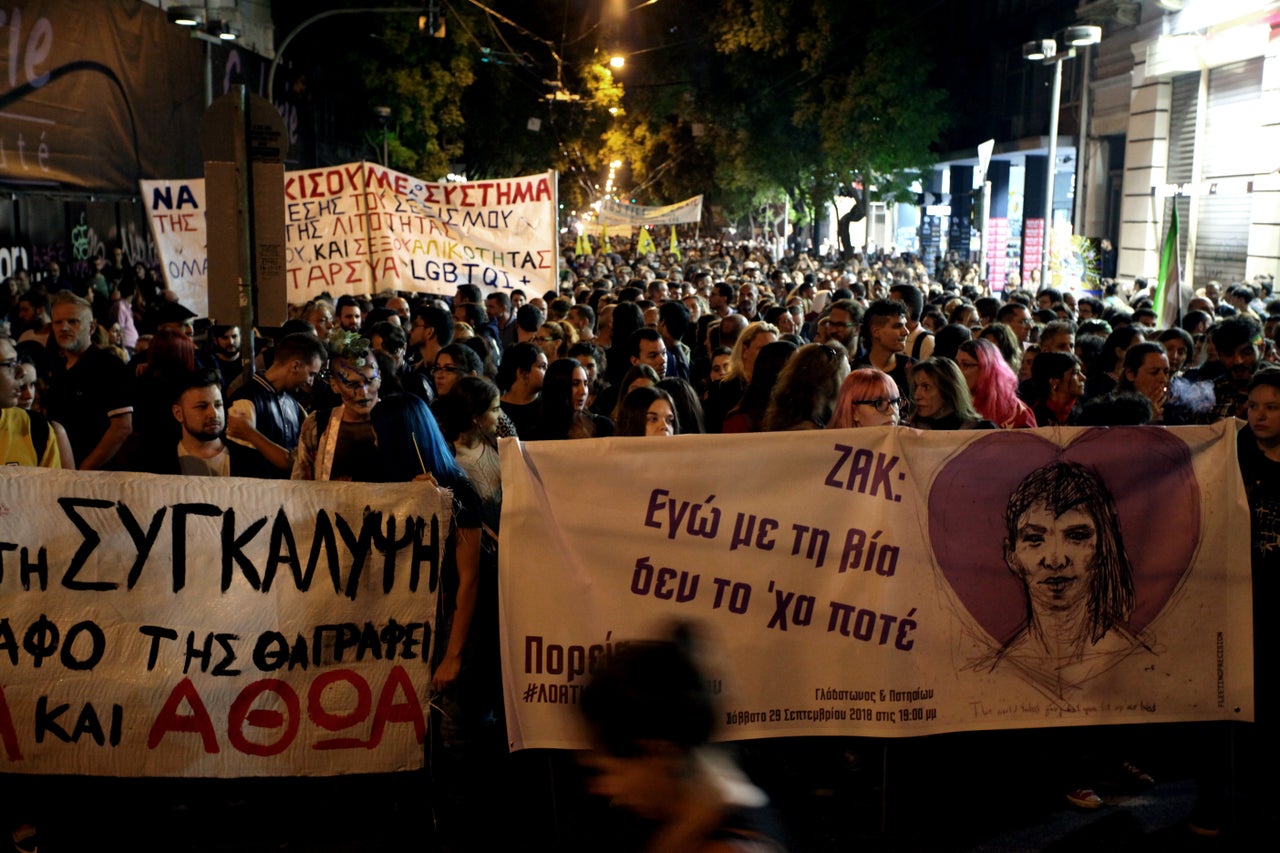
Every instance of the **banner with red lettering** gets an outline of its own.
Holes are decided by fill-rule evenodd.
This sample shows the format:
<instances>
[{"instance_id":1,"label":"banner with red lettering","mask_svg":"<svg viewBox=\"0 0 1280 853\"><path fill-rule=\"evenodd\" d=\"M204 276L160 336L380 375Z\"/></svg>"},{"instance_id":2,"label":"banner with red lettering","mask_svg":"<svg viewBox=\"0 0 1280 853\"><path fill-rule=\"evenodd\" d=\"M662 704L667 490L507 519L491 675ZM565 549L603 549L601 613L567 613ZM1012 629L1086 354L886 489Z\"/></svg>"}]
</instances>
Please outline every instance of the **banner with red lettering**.
<instances>
[{"instance_id":1,"label":"banner with red lettering","mask_svg":"<svg viewBox=\"0 0 1280 853\"><path fill-rule=\"evenodd\" d=\"M896 737L971 730L1071 725L1253 719L1253 681L1249 515L1236 459L1234 423L1208 427L925 432L893 427L740 435L696 435L526 443L503 439L500 581L507 716L512 748L580 748L588 745L576 708L590 675L626 642L656 636L677 618L698 624L714 652L709 679L721 709L719 738L730 739L816 735Z\"/></svg>"},{"instance_id":2,"label":"banner with red lettering","mask_svg":"<svg viewBox=\"0 0 1280 853\"><path fill-rule=\"evenodd\" d=\"M0 772L133 776L292 776L399 771L422 767L430 697L431 656L441 558L450 525L450 493L419 484L322 483L55 471L9 467L0 474Z\"/></svg>"},{"instance_id":3,"label":"banner with red lettering","mask_svg":"<svg viewBox=\"0 0 1280 853\"><path fill-rule=\"evenodd\" d=\"M466 182L428 182L367 162L285 173L287 284L290 304L304 303L321 295L367 295L392 290L452 295L460 284L475 284L486 292L519 288L536 294L557 288L557 180L554 171L525 177ZM202 180L140 182L168 281L197 289L205 268L207 250ZM195 295L192 302L182 301L203 315L208 300Z\"/></svg>"}]
</instances>

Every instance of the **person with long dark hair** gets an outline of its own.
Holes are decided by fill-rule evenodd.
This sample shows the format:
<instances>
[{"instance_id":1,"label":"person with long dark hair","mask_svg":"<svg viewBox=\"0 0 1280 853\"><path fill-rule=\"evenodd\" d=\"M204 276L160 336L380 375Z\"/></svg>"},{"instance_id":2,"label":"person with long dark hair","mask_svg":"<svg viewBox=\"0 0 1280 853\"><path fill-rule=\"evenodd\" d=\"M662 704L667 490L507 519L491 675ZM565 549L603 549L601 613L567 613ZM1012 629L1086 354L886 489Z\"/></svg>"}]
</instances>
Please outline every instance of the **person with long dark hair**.
<instances>
[{"instance_id":1,"label":"person with long dark hair","mask_svg":"<svg viewBox=\"0 0 1280 853\"><path fill-rule=\"evenodd\" d=\"M1033 398L1033 410L1038 426L1075 425L1080 418L1080 401L1083 397L1085 379L1080 360L1070 353L1062 352L1043 352L1038 355L1033 364L1031 382Z\"/></svg>"},{"instance_id":2,"label":"person with long dark hair","mask_svg":"<svg viewBox=\"0 0 1280 853\"><path fill-rule=\"evenodd\" d=\"M702 404L697 393L689 381L675 377L665 377L658 382L657 387L667 392L671 397L675 406L679 434L701 434L706 432Z\"/></svg>"},{"instance_id":3,"label":"person with long dark hair","mask_svg":"<svg viewBox=\"0 0 1280 853\"><path fill-rule=\"evenodd\" d=\"M540 397L539 431L533 438L548 440L606 437L614 433L613 421L601 415L595 414L586 409L590 389L587 372L577 359L568 357L554 361L547 370Z\"/></svg>"},{"instance_id":4,"label":"person with long dark hair","mask_svg":"<svg viewBox=\"0 0 1280 853\"><path fill-rule=\"evenodd\" d=\"M655 386L643 386L631 391L621 402L616 435L627 437L671 436L681 431L674 401L667 392Z\"/></svg>"}]
</instances>

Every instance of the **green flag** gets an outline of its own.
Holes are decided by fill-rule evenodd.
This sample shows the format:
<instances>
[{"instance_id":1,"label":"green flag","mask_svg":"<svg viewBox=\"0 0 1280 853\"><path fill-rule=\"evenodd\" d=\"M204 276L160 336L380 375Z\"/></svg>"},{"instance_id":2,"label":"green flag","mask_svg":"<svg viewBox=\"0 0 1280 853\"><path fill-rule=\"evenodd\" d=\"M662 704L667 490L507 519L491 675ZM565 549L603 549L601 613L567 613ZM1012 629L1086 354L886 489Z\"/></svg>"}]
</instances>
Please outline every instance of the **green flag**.
<instances>
[{"instance_id":1,"label":"green flag","mask_svg":"<svg viewBox=\"0 0 1280 853\"><path fill-rule=\"evenodd\" d=\"M1161 328L1171 328L1177 324L1181 310L1181 270L1178 256L1179 238L1179 219L1176 198L1172 207L1172 214L1161 252L1157 290L1154 296L1153 302L1159 314L1159 324Z\"/></svg>"}]
</instances>

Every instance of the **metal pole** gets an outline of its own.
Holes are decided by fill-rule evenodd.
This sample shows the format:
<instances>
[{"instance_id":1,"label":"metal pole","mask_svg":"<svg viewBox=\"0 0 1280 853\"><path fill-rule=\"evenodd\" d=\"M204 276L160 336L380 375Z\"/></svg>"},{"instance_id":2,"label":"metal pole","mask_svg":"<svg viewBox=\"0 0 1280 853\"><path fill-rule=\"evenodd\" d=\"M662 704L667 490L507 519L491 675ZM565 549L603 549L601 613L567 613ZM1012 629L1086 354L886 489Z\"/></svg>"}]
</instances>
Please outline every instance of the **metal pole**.
<instances>
[{"instance_id":1,"label":"metal pole","mask_svg":"<svg viewBox=\"0 0 1280 853\"><path fill-rule=\"evenodd\" d=\"M1089 79L1091 67L1091 46L1085 45L1081 57L1081 91L1079 127L1076 157L1076 179L1073 222L1075 234L1083 236L1087 234L1087 205L1089 185L1088 161L1091 155L1088 128L1089 121L1090 91Z\"/></svg>"},{"instance_id":2,"label":"metal pole","mask_svg":"<svg viewBox=\"0 0 1280 853\"><path fill-rule=\"evenodd\" d=\"M1062 61L1070 57L1069 53L1053 60L1054 74L1052 89L1048 149L1048 165L1046 177L1045 220L1043 233L1040 285L1041 289L1050 286L1049 277L1050 252L1053 217L1054 184L1055 180L1062 71Z\"/></svg>"}]
</instances>

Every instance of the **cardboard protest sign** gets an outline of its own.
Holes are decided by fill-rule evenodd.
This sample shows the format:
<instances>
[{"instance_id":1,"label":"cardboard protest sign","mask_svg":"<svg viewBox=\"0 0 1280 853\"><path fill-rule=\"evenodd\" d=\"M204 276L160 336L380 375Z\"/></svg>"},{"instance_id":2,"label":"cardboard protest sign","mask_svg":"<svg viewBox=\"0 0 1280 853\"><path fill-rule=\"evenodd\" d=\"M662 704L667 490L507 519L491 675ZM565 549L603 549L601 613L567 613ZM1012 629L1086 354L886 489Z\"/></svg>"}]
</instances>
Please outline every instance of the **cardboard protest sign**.
<instances>
[{"instance_id":1,"label":"cardboard protest sign","mask_svg":"<svg viewBox=\"0 0 1280 853\"><path fill-rule=\"evenodd\" d=\"M697 622L719 652L713 684L723 709L720 736L729 739L806 735L906 736L969 730L1091 724L1251 719L1253 682L1248 512L1236 460L1234 425L1208 427L925 432L892 427L765 434L502 444L504 499L500 574L507 717L512 748L587 746L574 708L592 672L627 641L654 636L674 618Z\"/></svg>"},{"instance_id":2,"label":"cardboard protest sign","mask_svg":"<svg viewBox=\"0 0 1280 853\"><path fill-rule=\"evenodd\" d=\"M468 182L427 182L366 161L325 168L284 173L288 298L291 303L303 303L322 295L370 295L387 289L452 295L460 284L475 284L486 292L520 288L533 294L557 288L557 183L554 171L525 177ZM141 182L165 272L197 288L193 267L203 273L207 240L203 215L187 217L181 202L190 196L203 208L203 180Z\"/></svg>"},{"instance_id":3,"label":"cardboard protest sign","mask_svg":"<svg viewBox=\"0 0 1280 853\"><path fill-rule=\"evenodd\" d=\"M166 282L178 297L178 301L200 316L208 314L208 264L204 182L202 178L182 181L143 180L139 182L142 196Z\"/></svg>"},{"instance_id":4,"label":"cardboard protest sign","mask_svg":"<svg viewBox=\"0 0 1280 853\"><path fill-rule=\"evenodd\" d=\"M362 773L415 769L423 764L440 563L450 527L451 495L422 484L323 483L71 472L10 468L0 471L0 765L3 772L217 777Z\"/></svg>"}]
</instances>

